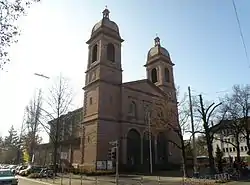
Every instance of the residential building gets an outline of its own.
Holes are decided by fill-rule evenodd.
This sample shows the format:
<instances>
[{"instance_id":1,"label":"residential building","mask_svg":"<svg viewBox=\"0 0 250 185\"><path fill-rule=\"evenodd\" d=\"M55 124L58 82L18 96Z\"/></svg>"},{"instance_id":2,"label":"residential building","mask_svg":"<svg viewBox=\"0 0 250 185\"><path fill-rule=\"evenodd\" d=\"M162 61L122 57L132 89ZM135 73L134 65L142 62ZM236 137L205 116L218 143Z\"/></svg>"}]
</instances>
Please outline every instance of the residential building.
<instances>
[{"instance_id":1,"label":"residential building","mask_svg":"<svg viewBox=\"0 0 250 185\"><path fill-rule=\"evenodd\" d=\"M215 156L217 145L222 150L224 154L224 158L228 160L231 158L233 161L236 160L237 155L236 144L236 136L235 138L236 129L237 129L235 125L234 126L231 120L224 120L219 124L214 126L213 129L216 133L214 136L213 145L213 152L214 156ZM246 136L244 130L245 129L241 129L240 128L241 132L239 132L239 139L240 155L243 160L248 160L246 159L250 156L246 153L248 152L248 148L246 142Z\"/></svg>"},{"instance_id":2,"label":"residential building","mask_svg":"<svg viewBox=\"0 0 250 185\"><path fill-rule=\"evenodd\" d=\"M81 155L80 147L81 137L82 132L81 125L83 117L83 107L75 110L64 115L60 116L57 129L56 130L57 119L52 120L47 124L50 125L50 131L49 136L50 138L49 143L42 144L38 146L36 151L35 158L35 163L42 165L51 164L53 160L54 145L56 132L58 128L58 137L57 135L58 147L57 151L58 153L58 163L63 163L68 166L74 165L78 165L80 163ZM63 160L59 159L63 158Z\"/></svg>"}]
</instances>

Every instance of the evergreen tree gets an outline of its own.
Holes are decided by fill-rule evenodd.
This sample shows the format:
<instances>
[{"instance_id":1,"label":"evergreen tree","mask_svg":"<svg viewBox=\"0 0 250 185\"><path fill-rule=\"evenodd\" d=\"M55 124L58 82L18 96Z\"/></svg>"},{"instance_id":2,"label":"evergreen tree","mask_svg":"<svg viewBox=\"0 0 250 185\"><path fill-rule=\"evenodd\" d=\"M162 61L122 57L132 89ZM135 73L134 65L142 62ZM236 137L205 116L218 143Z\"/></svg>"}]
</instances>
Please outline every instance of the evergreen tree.
<instances>
[{"instance_id":1,"label":"evergreen tree","mask_svg":"<svg viewBox=\"0 0 250 185\"><path fill-rule=\"evenodd\" d=\"M219 173L222 173L223 171L223 153L217 144L216 151L216 159L215 157L217 165Z\"/></svg>"},{"instance_id":2,"label":"evergreen tree","mask_svg":"<svg viewBox=\"0 0 250 185\"><path fill-rule=\"evenodd\" d=\"M13 125L12 125L8 132L9 133L5 138L3 142L3 144L0 157L0 161L3 163L12 164L17 163L17 155L18 151L19 139L17 131L14 129Z\"/></svg>"},{"instance_id":3,"label":"evergreen tree","mask_svg":"<svg viewBox=\"0 0 250 185\"><path fill-rule=\"evenodd\" d=\"M8 136L5 137L4 143L5 147L10 148L14 148L18 147L19 139L19 137L17 131L15 130L13 125L12 125L8 132L9 133Z\"/></svg>"}]
</instances>

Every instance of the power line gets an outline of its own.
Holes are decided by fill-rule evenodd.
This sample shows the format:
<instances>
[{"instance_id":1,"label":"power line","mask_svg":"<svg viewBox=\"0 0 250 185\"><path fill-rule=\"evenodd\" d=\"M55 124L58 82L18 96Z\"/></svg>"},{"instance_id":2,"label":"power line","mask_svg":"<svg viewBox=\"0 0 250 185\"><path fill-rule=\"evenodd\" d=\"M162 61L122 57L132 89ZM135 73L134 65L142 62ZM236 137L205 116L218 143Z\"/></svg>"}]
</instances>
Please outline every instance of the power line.
<instances>
[{"instance_id":1,"label":"power line","mask_svg":"<svg viewBox=\"0 0 250 185\"><path fill-rule=\"evenodd\" d=\"M248 66L250 69L250 62L248 54L247 49L244 38L241 25L240 22L237 10L236 5L234 0L232 0L233 5L237 21L238 25L238 26L240 33L241 38L245 53L246 58L249 66Z\"/></svg>"}]
</instances>

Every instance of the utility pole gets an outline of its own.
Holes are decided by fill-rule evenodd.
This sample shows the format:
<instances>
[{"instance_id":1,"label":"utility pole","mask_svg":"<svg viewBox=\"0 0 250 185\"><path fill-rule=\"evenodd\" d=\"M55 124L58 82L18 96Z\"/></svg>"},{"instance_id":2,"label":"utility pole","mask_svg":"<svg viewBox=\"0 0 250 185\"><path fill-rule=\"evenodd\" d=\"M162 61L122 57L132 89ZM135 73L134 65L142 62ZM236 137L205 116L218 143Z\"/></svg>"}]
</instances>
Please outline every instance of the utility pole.
<instances>
[{"instance_id":1,"label":"utility pole","mask_svg":"<svg viewBox=\"0 0 250 185\"><path fill-rule=\"evenodd\" d=\"M197 171L197 154L196 149L195 134L194 124L193 113L192 99L191 96L191 89L189 85L188 90L189 97L190 113L191 120L192 136L193 152L193 169L195 174Z\"/></svg>"}]
</instances>

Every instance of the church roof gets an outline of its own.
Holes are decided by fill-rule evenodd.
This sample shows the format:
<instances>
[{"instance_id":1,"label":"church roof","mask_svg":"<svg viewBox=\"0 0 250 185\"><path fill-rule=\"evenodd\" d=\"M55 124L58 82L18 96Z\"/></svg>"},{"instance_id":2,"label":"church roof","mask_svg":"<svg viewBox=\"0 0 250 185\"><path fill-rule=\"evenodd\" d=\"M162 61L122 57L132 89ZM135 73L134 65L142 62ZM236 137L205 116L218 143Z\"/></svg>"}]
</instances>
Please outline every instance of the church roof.
<instances>
[{"instance_id":1,"label":"church roof","mask_svg":"<svg viewBox=\"0 0 250 185\"><path fill-rule=\"evenodd\" d=\"M167 95L162 90L149 80L147 79L141 79L143 80L138 80L134 81L126 82L122 84L125 87L130 87L128 88L138 89L136 90L140 89L139 83L140 84L147 84L154 89L156 89L154 90L163 96Z\"/></svg>"}]
</instances>

